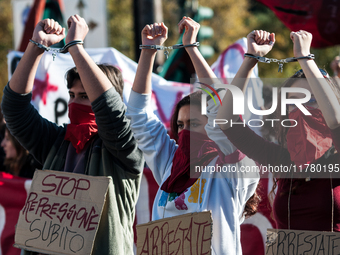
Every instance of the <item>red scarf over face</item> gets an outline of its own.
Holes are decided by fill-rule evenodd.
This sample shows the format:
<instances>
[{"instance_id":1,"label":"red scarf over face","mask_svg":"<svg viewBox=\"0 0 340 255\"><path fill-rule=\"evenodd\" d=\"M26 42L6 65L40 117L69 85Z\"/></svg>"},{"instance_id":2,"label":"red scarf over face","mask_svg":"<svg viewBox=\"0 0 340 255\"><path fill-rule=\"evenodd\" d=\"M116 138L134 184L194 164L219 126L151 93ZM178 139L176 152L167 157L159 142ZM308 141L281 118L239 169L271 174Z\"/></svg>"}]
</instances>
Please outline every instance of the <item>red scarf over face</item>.
<instances>
[{"instance_id":1,"label":"red scarf over face","mask_svg":"<svg viewBox=\"0 0 340 255\"><path fill-rule=\"evenodd\" d=\"M298 166L302 165L305 169L305 164L309 164L314 162L318 159L323 156L326 151L332 146L332 141L331 132L324 119L322 113L319 109L308 109L312 115L305 115L299 110L289 113L289 118L297 121L297 127L290 127L287 133L287 148L290 154L292 161Z\"/></svg>"},{"instance_id":2,"label":"red scarf over face","mask_svg":"<svg viewBox=\"0 0 340 255\"><path fill-rule=\"evenodd\" d=\"M171 174L166 181L162 185L160 189L168 193L182 193L186 189L194 184L200 175L199 171L195 176L190 177L190 168L194 171L195 166L205 166L209 164L211 160L215 158L219 154L217 146L208 136L203 134L186 130L184 130L179 133L178 146L173 159L173 163L171 171Z\"/></svg>"},{"instance_id":3,"label":"red scarf over face","mask_svg":"<svg viewBox=\"0 0 340 255\"><path fill-rule=\"evenodd\" d=\"M71 122L67 127L66 133L64 139L70 141L75 148L77 153L81 152L85 145L94 135L98 133L98 129L97 125L95 121L95 116L92 110L91 106L76 103L72 103L68 105L69 109L68 115Z\"/></svg>"}]
</instances>

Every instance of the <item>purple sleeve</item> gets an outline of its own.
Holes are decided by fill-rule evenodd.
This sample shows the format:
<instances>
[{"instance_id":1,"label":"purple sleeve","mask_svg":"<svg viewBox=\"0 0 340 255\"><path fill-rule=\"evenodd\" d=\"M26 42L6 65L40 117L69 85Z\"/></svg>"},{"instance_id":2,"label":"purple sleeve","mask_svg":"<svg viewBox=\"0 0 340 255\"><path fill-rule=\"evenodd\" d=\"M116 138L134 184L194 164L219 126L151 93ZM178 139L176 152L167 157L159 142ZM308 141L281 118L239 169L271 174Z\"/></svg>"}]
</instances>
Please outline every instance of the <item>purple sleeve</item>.
<instances>
[{"instance_id":1,"label":"purple sleeve","mask_svg":"<svg viewBox=\"0 0 340 255\"><path fill-rule=\"evenodd\" d=\"M223 131L228 138L240 151L253 160L258 163L267 166L269 165L274 166L287 165L291 163L290 156L288 150L277 144L270 142L259 136L247 126L233 126L228 129Z\"/></svg>"}]
</instances>

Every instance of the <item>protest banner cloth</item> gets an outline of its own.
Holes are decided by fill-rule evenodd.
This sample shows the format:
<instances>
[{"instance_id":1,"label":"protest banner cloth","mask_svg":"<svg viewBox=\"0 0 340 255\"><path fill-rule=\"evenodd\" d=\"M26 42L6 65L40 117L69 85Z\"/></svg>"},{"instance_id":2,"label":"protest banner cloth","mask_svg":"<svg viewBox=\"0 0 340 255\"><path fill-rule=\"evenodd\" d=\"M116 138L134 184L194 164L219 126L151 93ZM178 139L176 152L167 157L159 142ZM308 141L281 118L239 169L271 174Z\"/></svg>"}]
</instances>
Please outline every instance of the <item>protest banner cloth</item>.
<instances>
[{"instance_id":1,"label":"protest banner cloth","mask_svg":"<svg viewBox=\"0 0 340 255\"><path fill-rule=\"evenodd\" d=\"M70 54L58 54L53 62L52 52L45 52L42 57L38 67L34 82L32 94L32 103L41 116L59 125L65 123L69 123L68 110L67 110L69 98L68 90L66 84L65 73L75 65ZM184 96L190 93L192 88L190 84L168 81L156 74L152 74L152 96L151 100L153 110L157 117L162 121L166 128L170 128L170 121L174 107ZM128 101L132 86L135 76L137 67L137 63L133 61L115 49L113 48L101 48L97 49L85 49L95 63L112 65L118 68L122 72L124 83L123 98L124 104ZM22 52L13 51L8 54L8 78L10 80L15 69L23 54Z\"/></svg>"},{"instance_id":2,"label":"protest banner cloth","mask_svg":"<svg viewBox=\"0 0 340 255\"><path fill-rule=\"evenodd\" d=\"M204 254L208 255L211 254L212 222L211 211L207 211L203 212L191 213L163 219L149 222L145 224L137 225L137 255L150 254L155 255L168 254L188 255L193 254Z\"/></svg>"},{"instance_id":3,"label":"protest banner cloth","mask_svg":"<svg viewBox=\"0 0 340 255\"><path fill-rule=\"evenodd\" d=\"M332 255L339 254L340 246L340 232L331 232L309 231L294 230L282 229L267 229L266 255L282 255L287 254L291 255L308 254L315 254Z\"/></svg>"},{"instance_id":4,"label":"protest banner cloth","mask_svg":"<svg viewBox=\"0 0 340 255\"><path fill-rule=\"evenodd\" d=\"M80 254L84 255L91 254L94 240L96 235L105 201L106 195L110 185L112 189L112 179L109 177L96 177L79 174L47 170L37 170L33 178L31 187L24 206L20 212L15 237L15 246L22 249L49 254Z\"/></svg>"},{"instance_id":5,"label":"protest banner cloth","mask_svg":"<svg viewBox=\"0 0 340 255\"><path fill-rule=\"evenodd\" d=\"M17 177L5 172L0 172L0 235L0 255L20 255L20 250L14 247L13 247L15 231L15 225L17 224L19 213L23 206L25 202L27 193L29 189L31 184L31 180L25 178Z\"/></svg>"}]
</instances>

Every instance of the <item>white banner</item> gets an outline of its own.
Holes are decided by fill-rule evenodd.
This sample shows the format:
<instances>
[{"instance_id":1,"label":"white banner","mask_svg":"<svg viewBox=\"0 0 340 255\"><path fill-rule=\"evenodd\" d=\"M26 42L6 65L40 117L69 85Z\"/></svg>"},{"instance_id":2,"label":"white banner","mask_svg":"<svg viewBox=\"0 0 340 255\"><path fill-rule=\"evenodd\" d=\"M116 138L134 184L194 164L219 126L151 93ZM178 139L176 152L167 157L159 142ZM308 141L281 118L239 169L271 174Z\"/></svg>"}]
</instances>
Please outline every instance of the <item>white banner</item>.
<instances>
[{"instance_id":1,"label":"white banner","mask_svg":"<svg viewBox=\"0 0 340 255\"><path fill-rule=\"evenodd\" d=\"M69 53L65 54L58 54L54 61L51 53L45 52L40 62L34 83L32 103L43 117L60 125L64 123L69 123L67 111L67 103L69 99L68 91L66 85L65 73L71 68L74 67L74 63ZM167 81L154 73L152 77L153 101L153 108L156 114L167 128L169 124L173 109L177 102L184 96L190 93L190 84ZM128 99L135 76L137 64L113 48L102 48L100 49L86 49L89 54L96 63L110 64L119 68L122 72L125 84L124 87L124 101L125 103ZM8 53L8 71L10 79L15 68L23 53L15 51Z\"/></svg>"}]
</instances>

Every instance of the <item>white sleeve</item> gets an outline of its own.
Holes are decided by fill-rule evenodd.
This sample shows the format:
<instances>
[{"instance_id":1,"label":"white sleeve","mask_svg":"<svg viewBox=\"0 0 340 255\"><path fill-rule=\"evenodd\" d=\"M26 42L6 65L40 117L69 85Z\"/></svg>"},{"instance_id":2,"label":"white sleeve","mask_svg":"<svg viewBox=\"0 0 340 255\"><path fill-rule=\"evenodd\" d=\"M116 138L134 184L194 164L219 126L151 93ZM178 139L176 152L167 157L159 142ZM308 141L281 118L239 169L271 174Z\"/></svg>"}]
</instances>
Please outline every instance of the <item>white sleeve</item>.
<instances>
[{"instance_id":1,"label":"white sleeve","mask_svg":"<svg viewBox=\"0 0 340 255\"><path fill-rule=\"evenodd\" d=\"M177 148L176 142L168 136L166 128L153 112L151 105L151 94L140 94L131 90L131 92L127 106L127 111L126 115L131 121L131 128L138 143L138 147L142 150L145 160L149 168L152 170L154 177L158 184L162 184L163 177L167 169L171 167L174 154Z\"/></svg>"},{"instance_id":2,"label":"white sleeve","mask_svg":"<svg viewBox=\"0 0 340 255\"><path fill-rule=\"evenodd\" d=\"M217 124L214 124L220 104L220 102L218 98L209 88L204 88L210 91L214 96L215 101L212 99L208 100L209 96L207 98L208 102L207 107L207 112L208 122L205 127L205 129L209 138L215 142L219 147L222 152L226 155L233 153L236 149L236 148L229 140ZM221 102L226 93L225 89L222 90L218 92L218 94L220 96Z\"/></svg>"}]
</instances>

